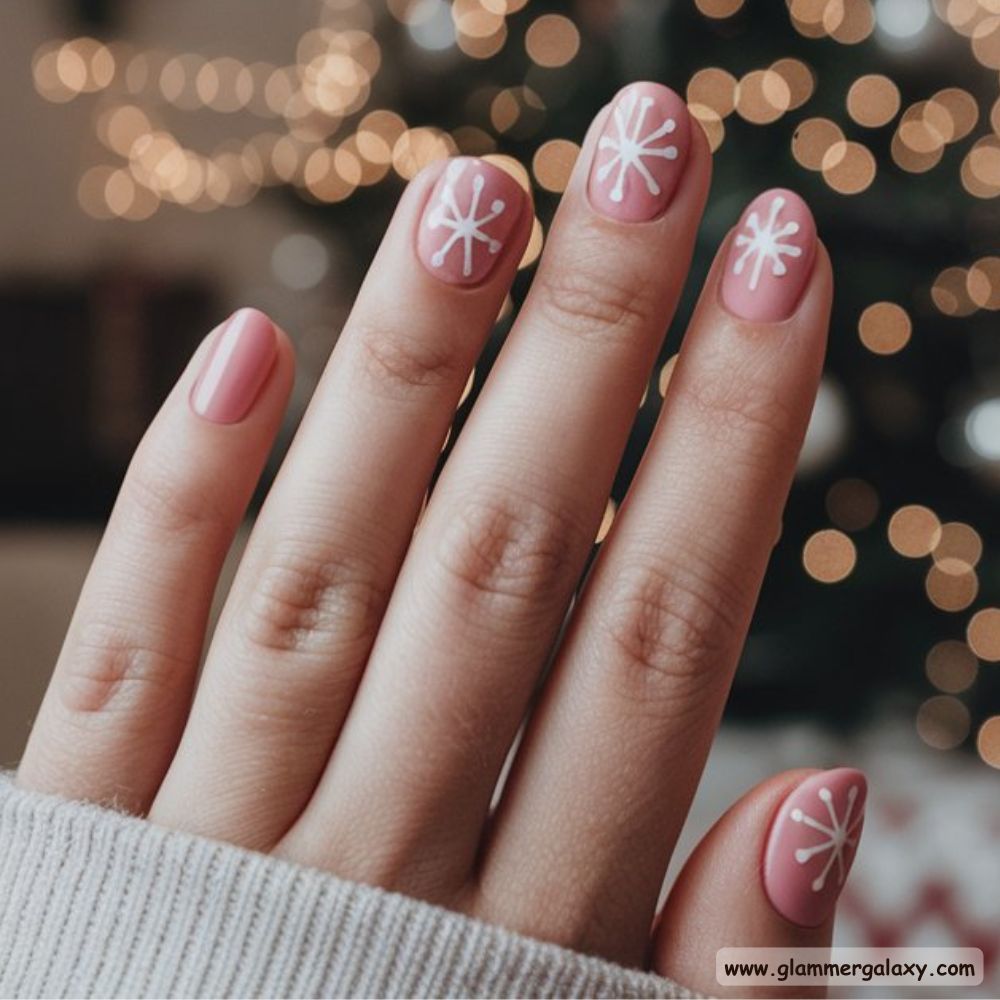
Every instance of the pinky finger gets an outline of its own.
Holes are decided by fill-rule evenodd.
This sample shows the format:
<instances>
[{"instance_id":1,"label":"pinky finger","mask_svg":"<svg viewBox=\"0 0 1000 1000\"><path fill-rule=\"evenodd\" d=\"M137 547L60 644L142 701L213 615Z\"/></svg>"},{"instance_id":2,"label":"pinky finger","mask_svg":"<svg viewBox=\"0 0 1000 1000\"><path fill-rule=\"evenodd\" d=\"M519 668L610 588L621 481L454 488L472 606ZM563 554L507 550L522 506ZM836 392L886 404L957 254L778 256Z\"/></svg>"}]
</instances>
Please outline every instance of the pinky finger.
<instances>
[{"instance_id":1,"label":"pinky finger","mask_svg":"<svg viewBox=\"0 0 1000 1000\"><path fill-rule=\"evenodd\" d=\"M224 559L249 502L282 419L293 381L294 361L290 343L263 314L247 308L236 313L203 342L146 433L131 462L72 619L58 662L18 771L18 782L25 787L73 798L108 803L139 814L148 808L172 757L186 719L213 596Z\"/></svg>"},{"instance_id":2,"label":"pinky finger","mask_svg":"<svg viewBox=\"0 0 1000 1000\"><path fill-rule=\"evenodd\" d=\"M783 948L828 947L831 943L835 909L860 837L866 793L865 777L855 769L839 768L828 771L787 771L771 778L746 793L706 834L684 866L662 910L654 937L653 962L656 971L713 996L761 997L787 995L787 989L749 985L721 986L716 978L716 952L722 948ZM800 987L797 996L825 996L823 987Z\"/></svg>"}]
</instances>

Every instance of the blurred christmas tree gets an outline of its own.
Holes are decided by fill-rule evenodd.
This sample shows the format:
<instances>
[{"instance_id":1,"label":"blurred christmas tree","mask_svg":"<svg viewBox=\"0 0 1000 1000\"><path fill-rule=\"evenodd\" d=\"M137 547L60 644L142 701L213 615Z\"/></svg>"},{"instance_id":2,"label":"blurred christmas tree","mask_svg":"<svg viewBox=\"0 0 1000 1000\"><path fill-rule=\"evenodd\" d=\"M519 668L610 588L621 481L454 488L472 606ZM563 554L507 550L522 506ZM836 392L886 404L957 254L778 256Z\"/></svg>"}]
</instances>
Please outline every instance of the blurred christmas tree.
<instances>
[{"instance_id":1,"label":"blurred christmas tree","mask_svg":"<svg viewBox=\"0 0 1000 1000\"><path fill-rule=\"evenodd\" d=\"M374 252L402 184L428 161L457 152L496 156L535 191L539 221L512 299L517 308L588 122L623 83L643 76L683 92L715 149L715 181L689 289L652 380L613 495L620 501L651 429L694 296L715 249L745 203L766 186L792 186L809 200L835 265L837 286L827 374L730 708L736 717L803 716L841 726L901 714L914 718L923 741L939 750L976 746L984 762L1000 768L1000 559L995 507L1000 479L1000 257L996 256L1000 217L1000 6L996 0L635 0L552 3L530 0L313 0L295 52L285 64L241 61L222 52L180 55L111 49L86 37L45 47L34 59L36 86L51 101L100 91L97 136L118 162L94 164L82 177L81 205L94 215L142 221L169 203L196 210L243 206L267 188L282 187L309 218L327 223L331 239L348 244L356 283ZM185 113L243 112L231 136L211 150L186 148L168 124ZM115 6L90 0L80 8L102 31L113 30ZM514 312L508 310L476 373L479 387Z\"/></svg>"}]
</instances>

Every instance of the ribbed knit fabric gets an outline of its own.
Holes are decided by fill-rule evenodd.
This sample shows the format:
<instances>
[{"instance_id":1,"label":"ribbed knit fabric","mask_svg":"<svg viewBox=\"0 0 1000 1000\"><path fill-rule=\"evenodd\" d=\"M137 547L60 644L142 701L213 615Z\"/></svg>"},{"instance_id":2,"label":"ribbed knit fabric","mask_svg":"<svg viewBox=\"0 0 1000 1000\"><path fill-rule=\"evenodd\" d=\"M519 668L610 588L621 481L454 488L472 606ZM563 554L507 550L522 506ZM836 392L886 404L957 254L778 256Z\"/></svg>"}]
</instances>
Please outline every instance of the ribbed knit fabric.
<instances>
[{"instance_id":1,"label":"ribbed knit fabric","mask_svg":"<svg viewBox=\"0 0 1000 1000\"><path fill-rule=\"evenodd\" d=\"M0 997L695 997L671 981L517 935L431 905L235 847L165 829L105 809L19 790L8 776L0 775Z\"/></svg>"}]
</instances>

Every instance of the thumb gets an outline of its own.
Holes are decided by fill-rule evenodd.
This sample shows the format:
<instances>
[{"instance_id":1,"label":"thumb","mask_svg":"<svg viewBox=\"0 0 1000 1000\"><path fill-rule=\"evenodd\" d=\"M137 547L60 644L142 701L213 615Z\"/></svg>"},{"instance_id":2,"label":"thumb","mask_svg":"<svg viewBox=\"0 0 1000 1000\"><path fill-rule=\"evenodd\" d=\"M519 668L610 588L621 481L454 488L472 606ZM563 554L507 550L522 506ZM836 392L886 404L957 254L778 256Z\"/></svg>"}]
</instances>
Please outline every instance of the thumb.
<instances>
[{"instance_id":1,"label":"thumb","mask_svg":"<svg viewBox=\"0 0 1000 1000\"><path fill-rule=\"evenodd\" d=\"M716 980L716 951L724 947L829 947L832 937L834 910L858 844L866 795L866 780L860 771L840 767L831 771L798 770L781 773L758 785L736 802L704 837L683 868L660 915L653 942L653 964L658 972L714 996L770 996L781 992L780 987L721 987ZM824 996L824 989L801 990L797 995Z\"/></svg>"}]
</instances>

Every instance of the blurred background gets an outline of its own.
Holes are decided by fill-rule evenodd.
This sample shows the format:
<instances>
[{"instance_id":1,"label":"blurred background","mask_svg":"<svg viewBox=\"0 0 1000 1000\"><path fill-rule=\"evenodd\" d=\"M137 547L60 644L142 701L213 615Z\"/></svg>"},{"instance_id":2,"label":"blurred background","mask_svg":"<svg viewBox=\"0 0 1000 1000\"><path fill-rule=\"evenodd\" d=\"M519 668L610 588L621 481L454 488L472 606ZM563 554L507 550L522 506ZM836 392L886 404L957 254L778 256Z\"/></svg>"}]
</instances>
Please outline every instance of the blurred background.
<instances>
[{"instance_id":1,"label":"blurred background","mask_svg":"<svg viewBox=\"0 0 1000 1000\"><path fill-rule=\"evenodd\" d=\"M691 304L715 248L748 200L767 185L792 186L812 204L838 274L829 362L779 542L725 721L687 832L689 844L737 793L782 766L858 764L874 779L868 830L838 932L842 943L974 945L985 949L991 977L978 996L1000 987L1000 91L1000 0L282 0L6 0L0 7L0 318L5 344L0 381L0 763L16 764L106 514L134 445L197 341L232 309L250 303L268 311L296 340L300 364L295 396L270 477L320 373L402 187L425 163L460 152L491 156L533 190L539 218L516 285L456 419L456 435L523 296L589 119L630 78L658 79L683 93L715 150L715 179L688 294L656 366L601 531L606 533L654 423Z\"/></svg>"}]
</instances>

